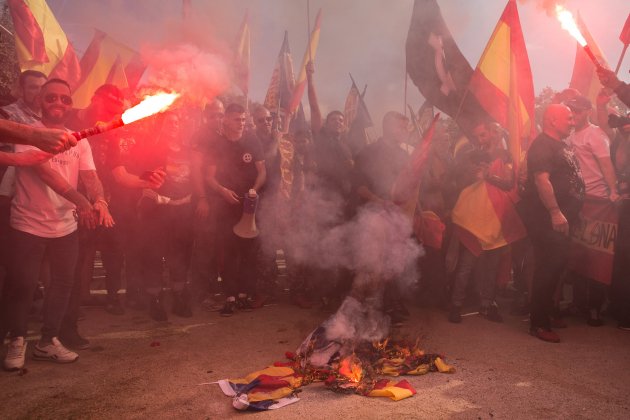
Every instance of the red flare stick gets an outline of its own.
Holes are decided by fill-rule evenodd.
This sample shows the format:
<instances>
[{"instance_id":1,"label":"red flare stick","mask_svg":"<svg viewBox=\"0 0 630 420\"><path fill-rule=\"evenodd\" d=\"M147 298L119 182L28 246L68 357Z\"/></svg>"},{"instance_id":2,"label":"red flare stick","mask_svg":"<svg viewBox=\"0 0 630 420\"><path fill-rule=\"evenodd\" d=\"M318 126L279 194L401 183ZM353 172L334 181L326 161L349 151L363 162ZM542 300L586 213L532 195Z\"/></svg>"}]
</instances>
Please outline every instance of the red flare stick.
<instances>
[{"instance_id":1,"label":"red flare stick","mask_svg":"<svg viewBox=\"0 0 630 420\"><path fill-rule=\"evenodd\" d=\"M73 132L72 134L78 141L82 139L104 133L105 132L121 127L125 125L122 119L118 119L101 125L96 126L77 132Z\"/></svg>"}]
</instances>

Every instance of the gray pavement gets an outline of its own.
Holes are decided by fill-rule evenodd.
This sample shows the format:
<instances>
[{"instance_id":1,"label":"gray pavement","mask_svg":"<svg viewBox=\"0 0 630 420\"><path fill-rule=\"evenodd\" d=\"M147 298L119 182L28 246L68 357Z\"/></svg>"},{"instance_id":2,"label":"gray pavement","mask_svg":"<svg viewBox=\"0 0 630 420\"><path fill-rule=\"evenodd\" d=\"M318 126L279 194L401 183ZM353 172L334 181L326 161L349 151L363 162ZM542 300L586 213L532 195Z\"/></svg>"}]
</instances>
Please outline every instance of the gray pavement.
<instances>
[{"instance_id":1,"label":"gray pavement","mask_svg":"<svg viewBox=\"0 0 630 420\"><path fill-rule=\"evenodd\" d=\"M168 323L153 323L145 313L131 310L124 316L109 315L99 308L88 308L80 331L92 341L92 348L80 352L80 358L75 364L65 365L27 360L27 373L21 376L16 373L0 372L0 418L149 418L153 419L172 418L212 419L251 416L279 419L370 419L437 419L444 418L467 419L556 419L630 419L630 333L614 328L612 321L600 328L589 327L579 320L569 320L569 328L559 331L563 342L559 344L545 343L527 335L527 324L522 318L506 316L506 323L495 324L476 316L465 317L461 325L446 322L446 314L436 309L411 308L411 318L398 334L412 338L419 337L425 351L444 354L447 362L457 368L455 375L432 373L424 376L407 378L416 388L418 395L396 403L387 399L335 394L319 383L304 387L299 403L274 411L252 414L236 412L216 385L199 385L221 379L241 376L283 359L285 351L295 349L309 332L330 314L316 309L304 310L281 303L249 313L238 313L230 318L222 318L215 312L196 311L192 319L172 317ZM34 344L30 341L29 357Z\"/></svg>"}]
</instances>

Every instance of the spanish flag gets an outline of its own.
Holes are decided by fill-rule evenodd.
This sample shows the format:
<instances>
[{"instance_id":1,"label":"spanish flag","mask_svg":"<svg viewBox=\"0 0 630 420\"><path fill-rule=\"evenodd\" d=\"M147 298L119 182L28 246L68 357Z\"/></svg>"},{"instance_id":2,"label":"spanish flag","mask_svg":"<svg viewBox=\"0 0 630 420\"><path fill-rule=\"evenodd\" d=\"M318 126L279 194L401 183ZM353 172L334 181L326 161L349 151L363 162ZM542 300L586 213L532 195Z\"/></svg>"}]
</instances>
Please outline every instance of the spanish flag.
<instances>
[{"instance_id":1,"label":"spanish flag","mask_svg":"<svg viewBox=\"0 0 630 420\"><path fill-rule=\"evenodd\" d=\"M310 41L304 56L298 77L295 86L290 104L289 110L291 113L295 113L299 106L307 83L306 66L308 62L315 59L320 34L321 22L321 8L317 14L314 27L311 32Z\"/></svg>"},{"instance_id":2,"label":"spanish flag","mask_svg":"<svg viewBox=\"0 0 630 420\"><path fill-rule=\"evenodd\" d=\"M516 166L522 161L524 153L536 133L534 107L535 100L531 70L518 14L516 0L509 0L471 78L469 88L486 112L509 132L509 150Z\"/></svg>"},{"instance_id":3,"label":"spanish flag","mask_svg":"<svg viewBox=\"0 0 630 420\"><path fill-rule=\"evenodd\" d=\"M84 108L88 106L96 89L104 84L113 84L121 89L134 88L140 79L146 67L137 52L111 38L104 32L96 30L92 41L83 56L80 63L82 76L73 94L74 103L77 108Z\"/></svg>"},{"instance_id":4,"label":"spanish flag","mask_svg":"<svg viewBox=\"0 0 630 420\"><path fill-rule=\"evenodd\" d=\"M587 97L594 103L603 86L601 84L597 75L595 65L585 52L583 47L578 43L576 43L576 53L572 75L570 83L570 87L578 90L583 95ZM591 35L580 15L578 13L577 22L580 31L586 40L589 47L595 55L600 63L606 67L609 67L603 53Z\"/></svg>"},{"instance_id":5,"label":"spanish flag","mask_svg":"<svg viewBox=\"0 0 630 420\"><path fill-rule=\"evenodd\" d=\"M250 64L251 45L249 23L249 13L246 12L237 37L234 64L235 78L235 82L244 95L248 96L249 86Z\"/></svg>"},{"instance_id":6,"label":"spanish flag","mask_svg":"<svg viewBox=\"0 0 630 420\"><path fill-rule=\"evenodd\" d=\"M47 4L45 0L7 0L10 9L16 34L15 39L19 65L21 70L34 70L42 72L50 78L59 78L65 80L74 88L79 80L81 72L78 60L73 47Z\"/></svg>"},{"instance_id":7,"label":"spanish flag","mask_svg":"<svg viewBox=\"0 0 630 420\"><path fill-rule=\"evenodd\" d=\"M493 250L507 245L525 237L526 230L513 204L508 192L501 189L484 180L480 180L462 190L452 212L452 219L457 228L458 236L462 244L475 255L479 255L482 250ZM488 170L490 174L499 174L504 172L504 162L500 159L495 159Z\"/></svg>"}]
</instances>

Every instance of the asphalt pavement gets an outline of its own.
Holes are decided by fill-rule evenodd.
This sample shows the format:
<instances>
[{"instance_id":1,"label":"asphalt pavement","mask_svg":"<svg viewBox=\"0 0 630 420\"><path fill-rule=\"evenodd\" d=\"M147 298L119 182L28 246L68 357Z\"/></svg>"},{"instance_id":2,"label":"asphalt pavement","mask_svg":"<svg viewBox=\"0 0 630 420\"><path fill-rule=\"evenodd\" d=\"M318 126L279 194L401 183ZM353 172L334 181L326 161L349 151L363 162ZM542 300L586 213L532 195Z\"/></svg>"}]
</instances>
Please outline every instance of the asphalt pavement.
<instances>
[{"instance_id":1,"label":"asphalt pavement","mask_svg":"<svg viewBox=\"0 0 630 420\"><path fill-rule=\"evenodd\" d=\"M155 323L143 312L132 310L121 316L110 315L101 308L87 308L79 329L91 342L91 349L79 351L80 357L76 363L64 365L30 360L36 332L30 339L26 371L22 373L0 372L0 418L13 419L24 418L185 419L252 418L294 419L298 418L319 419L452 419L630 419L630 332L616 329L612 321L600 328L588 327L581 319L569 319L569 328L558 331L563 341L558 344L545 343L527 334L527 323L523 318L506 315L503 324L492 323L476 315L467 316L460 325L447 323L445 312L438 309L412 307L409 321L395 334L409 338L420 338L421 346L428 352L441 353L458 371L453 374L431 373L423 376L406 378L417 389L417 395L402 401L337 394L317 383L304 387L298 403L273 411L257 413L238 413L216 384L208 384L220 379L240 377L283 359L285 351L294 351L310 331L331 314L318 308L303 310L282 301L248 313L238 313L229 319L197 308L192 318L184 319L171 316L169 322Z\"/></svg>"}]
</instances>

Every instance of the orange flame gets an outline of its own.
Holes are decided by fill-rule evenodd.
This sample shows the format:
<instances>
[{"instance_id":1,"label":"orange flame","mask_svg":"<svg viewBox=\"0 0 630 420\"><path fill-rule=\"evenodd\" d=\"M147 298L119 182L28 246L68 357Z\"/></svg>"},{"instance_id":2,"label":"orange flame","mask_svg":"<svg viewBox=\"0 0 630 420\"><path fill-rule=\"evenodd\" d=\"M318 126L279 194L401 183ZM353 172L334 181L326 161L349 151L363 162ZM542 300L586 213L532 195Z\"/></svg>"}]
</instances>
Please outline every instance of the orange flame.
<instances>
[{"instance_id":1,"label":"orange flame","mask_svg":"<svg viewBox=\"0 0 630 420\"><path fill-rule=\"evenodd\" d=\"M562 28L569 32L569 33L583 48L588 44L580 31L577 24L573 17L572 13L560 5L556 5L556 15L561 24Z\"/></svg>"},{"instance_id":2,"label":"orange flame","mask_svg":"<svg viewBox=\"0 0 630 420\"><path fill-rule=\"evenodd\" d=\"M122 121L126 124L134 122L138 120L164 111L169 108L180 95L177 93L170 93L163 92L153 95L145 96L142 102L127 110L122 115Z\"/></svg>"},{"instance_id":3,"label":"orange flame","mask_svg":"<svg viewBox=\"0 0 630 420\"><path fill-rule=\"evenodd\" d=\"M361 381L363 374L363 370L358 359L354 356L349 356L340 361L339 373L346 377L352 382L357 383Z\"/></svg>"}]
</instances>

